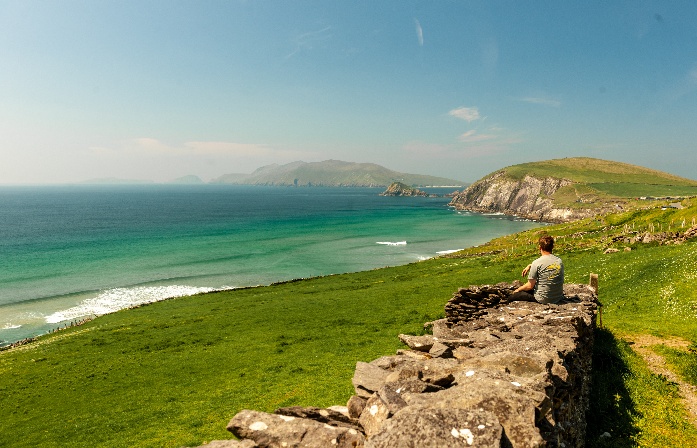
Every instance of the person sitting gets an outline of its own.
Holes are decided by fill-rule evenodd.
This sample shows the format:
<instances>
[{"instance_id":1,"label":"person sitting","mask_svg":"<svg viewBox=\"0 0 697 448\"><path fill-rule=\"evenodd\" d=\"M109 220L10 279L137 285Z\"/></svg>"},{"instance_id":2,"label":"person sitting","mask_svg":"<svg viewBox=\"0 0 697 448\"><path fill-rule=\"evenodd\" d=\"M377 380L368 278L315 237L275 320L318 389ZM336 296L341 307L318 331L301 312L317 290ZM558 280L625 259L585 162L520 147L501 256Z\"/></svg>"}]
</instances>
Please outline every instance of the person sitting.
<instances>
[{"instance_id":1,"label":"person sitting","mask_svg":"<svg viewBox=\"0 0 697 448\"><path fill-rule=\"evenodd\" d=\"M509 299L511 301L534 301L545 304L555 303L563 298L564 270L564 266L562 260L552 253L554 245L554 240L552 236L547 235L540 238L538 242L541 256L525 267L522 272L523 277L528 276L527 282L513 291Z\"/></svg>"}]
</instances>

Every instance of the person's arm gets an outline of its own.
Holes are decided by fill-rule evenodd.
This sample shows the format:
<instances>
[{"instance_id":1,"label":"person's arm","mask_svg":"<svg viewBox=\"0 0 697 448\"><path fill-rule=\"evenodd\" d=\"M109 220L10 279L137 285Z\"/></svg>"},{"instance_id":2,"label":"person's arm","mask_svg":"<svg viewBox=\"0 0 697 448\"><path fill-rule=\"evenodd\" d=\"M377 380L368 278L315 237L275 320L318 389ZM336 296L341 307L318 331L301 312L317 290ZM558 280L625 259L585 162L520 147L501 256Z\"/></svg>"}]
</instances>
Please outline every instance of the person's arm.
<instances>
[{"instance_id":1,"label":"person's arm","mask_svg":"<svg viewBox=\"0 0 697 448\"><path fill-rule=\"evenodd\" d=\"M533 291L536 283L536 279L528 279L528 281L524 284L512 292L515 293L522 291Z\"/></svg>"},{"instance_id":2,"label":"person's arm","mask_svg":"<svg viewBox=\"0 0 697 448\"><path fill-rule=\"evenodd\" d=\"M531 279L529 278L527 282L512 292L515 293L522 291L533 291L536 283L536 279ZM521 274L524 277L529 274L532 264L528 264L523 270Z\"/></svg>"},{"instance_id":3,"label":"person's arm","mask_svg":"<svg viewBox=\"0 0 697 448\"><path fill-rule=\"evenodd\" d=\"M523 270L521 274L522 277L524 277L528 274L530 270L532 265L530 264L528 264Z\"/></svg>"}]
</instances>

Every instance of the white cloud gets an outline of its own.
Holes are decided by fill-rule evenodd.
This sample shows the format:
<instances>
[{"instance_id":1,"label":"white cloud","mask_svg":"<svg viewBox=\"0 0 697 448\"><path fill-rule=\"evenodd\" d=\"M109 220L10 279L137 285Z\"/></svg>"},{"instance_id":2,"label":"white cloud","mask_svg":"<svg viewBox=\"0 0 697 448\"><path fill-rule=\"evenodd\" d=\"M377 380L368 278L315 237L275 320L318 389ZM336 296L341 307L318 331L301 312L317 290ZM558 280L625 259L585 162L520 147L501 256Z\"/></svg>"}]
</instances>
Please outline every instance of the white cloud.
<instances>
[{"instance_id":1,"label":"white cloud","mask_svg":"<svg viewBox=\"0 0 697 448\"><path fill-rule=\"evenodd\" d=\"M416 31L419 44L419 46L423 47L424 41L423 34L423 30L421 26L419 21L416 19L414 19L415 23Z\"/></svg>"},{"instance_id":2,"label":"white cloud","mask_svg":"<svg viewBox=\"0 0 697 448\"><path fill-rule=\"evenodd\" d=\"M133 140L136 149L152 153L159 154L163 154L175 152L176 150L156 139L147 137L143 137L141 138L137 138Z\"/></svg>"},{"instance_id":3,"label":"white cloud","mask_svg":"<svg viewBox=\"0 0 697 448\"><path fill-rule=\"evenodd\" d=\"M477 107L462 107L449 111L449 115L466 121L471 122L477 120L481 118Z\"/></svg>"}]
</instances>

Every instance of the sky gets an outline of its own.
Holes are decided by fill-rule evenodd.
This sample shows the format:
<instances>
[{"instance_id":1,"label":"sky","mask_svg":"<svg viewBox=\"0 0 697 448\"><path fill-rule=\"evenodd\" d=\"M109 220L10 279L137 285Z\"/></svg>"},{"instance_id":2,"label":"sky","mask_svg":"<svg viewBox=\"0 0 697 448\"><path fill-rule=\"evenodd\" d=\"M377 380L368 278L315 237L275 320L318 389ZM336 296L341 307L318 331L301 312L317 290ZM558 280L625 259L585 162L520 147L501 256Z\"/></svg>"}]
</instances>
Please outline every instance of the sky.
<instances>
[{"instance_id":1,"label":"sky","mask_svg":"<svg viewBox=\"0 0 697 448\"><path fill-rule=\"evenodd\" d=\"M331 159L378 164L400 172L435 175L472 182L500 168L520 163L568 157L593 157L639 165L697 180L697 1L623 1L289 0L117 0L0 0L0 184L54 184L108 178L166 181L193 174L207 181L228 173L248 173L270 163L315 162Z\"/></svg>"}]
</instances>

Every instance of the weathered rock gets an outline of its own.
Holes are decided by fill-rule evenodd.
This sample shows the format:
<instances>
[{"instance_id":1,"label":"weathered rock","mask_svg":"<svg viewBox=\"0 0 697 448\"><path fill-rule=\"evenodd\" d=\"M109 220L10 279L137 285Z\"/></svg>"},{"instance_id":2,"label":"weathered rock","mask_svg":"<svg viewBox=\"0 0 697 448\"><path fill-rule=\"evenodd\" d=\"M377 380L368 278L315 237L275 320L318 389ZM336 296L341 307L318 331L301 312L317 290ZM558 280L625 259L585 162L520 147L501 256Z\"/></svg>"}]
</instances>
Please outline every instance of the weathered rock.
<instances>
[{"instance_id":1,"label":"weathered rock","mask_svg":"<svg viewBox=\"0 0 697 448\"><path fill-rule=\"evenodd\" d=\"M353 419L358 419L363 411L367 403L367 399L354 395L350 397L347 403L348 413L349 417Z\"/></svg>"},{"instance_id":2,"label":"weathered rock","mask_svg":"<svg viewBox=\"0 0 697 448\"><path fill-rule=\"evenodd\" d=\"M619 252L619 249L613 248L608 248L602 253L607 254L615 253Z\"/></svg>"},{"instance_id":3,"label":"weathered rock","mask_svg":"<svg viewBox=\"0 0 697 448\"><path fill-rule=\"evenodd\" d=\"M447 319L440 319L435 321L425 323L423 327L427 330L430 330L434 338L441 339L455 339L460 337L460 336L452 332L447 325Z\"/></svg>"},{"instance_id":4,"label":"weathered rock","mask_svg":"<svg viewBox=\"0 0 697 448\"><path fill-rule=\"evenodd\" d=\"M364 398L370 398L372 394L381 388L385 383L389 372L381 368L371 364L359 361L357 363L355 372L352 381L357 395Z\"/></svg>"},{"instance_id":5,"label":"weathered rock","mask_svg":"<svg viewBox=\"0 0 697 448\"><path fill-rule=\"evenodd\" d=\"M416 448L431 447L446 448L455 447L460 448L469 446L484 448L488 447L499 448L502 436L502 428L498 422L496 416L488 412L475 410L409 407L399 412L391 419L386 422L382 430L366 442L366 448Z\"/></svg>"},{"instance_id":6,"label":"weathered rock","mask_svg":"<svg viewBox=\"0 0 697 448\"><path fill-rule=\"evenodd\" d=\"M484 370L480 370L469 376L464 375L460 377L464 381L457 387L431 394L408 395L404 398L410 406L444 409L482 409L496 415L504 429L509 442L513 448L535 446L542 446L544 442L540 430L535 423L536 409L544 409L549 407L546 401L546 396L542 393L537 393L503 376L495 376Z\"/></svg>"},{"instance_id":7,"label":"weathered rock","mask_svg":"<svg viewBox=\"0 0 697 448\"><path fill-rule=\"evenodd\" d=\"M393 372L389 373L385 379L385 383L392 383L407 380L417 379L420 380L423 375L420 365L404 365L394 370Z\"/></svg>"},{"instance_id":8,"label":"weathered rock","mask_svg":"<svg viewBox=\"0 0 697 448\"><path fill-rule=\"evenodd\" d=\"M392 389L398 394L409 393L429 393L445 389L443 387L427 383L417 379L410 379L394 382L388 382L384 387Z\"/></svg>"},{"instance_id":9,"label":"weathered rock","mask_svg":"<svg viewBox=\"0 0 697 448\"><path fill-rule=\"evenodd\" d=\"M400 334L399 339L410 348L414 350L425 352L429 352L432 347L436 341L433 336L430 335L416 336Z\"/></svg>"},{"instance_id":10,"label":"weathered rock","mask_svg":"<svg viewBox=\"0 0 697 448\"><path fill-rule=\"evenodd\" d=\"M683 237L683 239L688 239L692 238L697 237L697 226L693 226L688 229L688 230L684 232Z\"/></svg>"},{"instance_id":11,"label":"weathered rock","mask_svg":"<svg viewBox=\"0 0 697 448\"><path fill-rule=\"evenodd\" d=\"M570 208L557 206L554 201L554 194L558 189L574 184L572 180L549 177L541 178L531 175L527 175L522 179L515 179L507 176L504 170L500 170L485 177L472 184L466 189L454 197L449 205L459 210L465 210L486 213L502 213L536 220L552 222L565 222L617 211L615 204L595 204L589 208L578 207Z\"/></svg>"},{"instance_id":12,"label":"weathered rock","mask_svg":"<svg viewBox=\"0 0 697 448\"><path fill-rule=\"evenodd\" d=\"M288 407L280 408L274 411L275 414L300 418L310 419L333 426L351 428L358 430L361 430L356 419L352 419L348 415L334 410L315 407L307 407L295 406L293 407Z\"/></svg>"},{"instance_id":13,"label":"weathered rock","mask_svg":"<svg viewBox=\"0 0 697 448\"><path fill-rule=\"evenodd\" d=\"M391 415L388 404L384 402L376 392L368 401L359 419L360 423L364 430L366 436L369 437L379 432L385 422Z\"/></svg>"},{"instance_id":14,"label":"weathered rock","mask_svg":"<svg viewBox=\"0 0 697 448\"><path fill-rule=\"evenodd\" d=\"M400 393L388 385L386 385L377 392L377 394L387 407L390 415L393 415L407 405Z\"/></svg>"},{"instance_id":15,"label":"weathered rock","mask_svg":"<svg viewBox=\"0 0 697 448\"><path fill-rule=\"evenodd\" d=\"M392 182L384 192L379 195L384 196L428 196L428 193L418 189L412 187L401 182Z\"/></svg>"},{"instance_id":16,"label":"weathered rock","mask_svg":"<svg viewBox=\"0 0 697 448\"><path fill-rule=\"evenodd\" d=\"M212 441L207 444L201 446L198 448L258 448L258 445L254 441L249 439L239 441L237 440L218 440Z\"/></svg>"},{"instance_id":17,"label":"weathered rock","mask_svg":"<svg viewBox=\"0 0 697 448\"><path fill-rule=\"evenodd\" d=\"M448 358L452 357L452 348L440 342L436 341L433 345L429 351L429 355L433 357Z\"/></svg>"},{"instance_id":18,"label":"weathered rock","mask_svg":"<svg viewBox=\"0 0 697 448\"><path fill-rule=\"evenodd\" d=\"M238 437L252 440L261 448L303 447L310 448L323 448L331 446L342 447L359 447L364 445L364 435L354 429L337 427L307 419L281 415L277 415L248 410L242 410L228 423L228 430Z\"/></svg>"},{"instance_id":19,"label":"weathered rock","mask_svg":"<svg viewBox=\"0 0 697 448\"><path fill-rule=\"evenodd\" d=\"M401 349L396 351L398 355L408 357L417 360L424 360L432 358L429 354L413 350L405 350Z\"/></svg>"},{"instance_id":20,"label":"weathered rock","mask_svg":"<svg viewBox=\"0 0 697 448\"><path fill-rule=\"evenodd\" d=\"M435 358L423 362L421 370L422 374L421 378L424 382L438 386L447 387L454 381L454 375L452 374L459 370L459 362L455 359L443 359Z\"/></svg>"}]
</instances>

